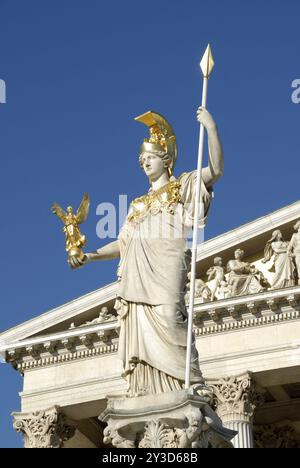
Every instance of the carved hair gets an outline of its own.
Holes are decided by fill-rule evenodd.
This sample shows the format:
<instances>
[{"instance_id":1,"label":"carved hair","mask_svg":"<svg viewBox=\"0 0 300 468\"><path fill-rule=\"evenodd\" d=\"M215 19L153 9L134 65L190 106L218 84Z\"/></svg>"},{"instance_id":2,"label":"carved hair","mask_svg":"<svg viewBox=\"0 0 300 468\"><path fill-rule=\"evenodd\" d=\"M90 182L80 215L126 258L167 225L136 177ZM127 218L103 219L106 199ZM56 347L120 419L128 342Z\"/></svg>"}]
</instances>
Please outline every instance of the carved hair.
<instances>
[{"instance_id":1,"label":"carved hair","mask_svg":"<svg viewBox=\"0 0 300 468\"><path fill-rule=\"evenodd\" d=\"M164 164L164 166L166 169L170 167L171 166L173 161L170 155L167 153L163 151L154 151L150 152L161 158ZM144 152L140 154L139 159L139 163L142 169L143 167L143 155L146 153Z\"/></svg>"},{"instance_id":2,"label":"carved hair","mask_svg":"<svg viewBox=\"0 0 300 468\"><path fill-rule=\"evenodd\" d=\"M264 251L264 257L262 261L264 263L265 263L270 260L273 254L273 251L272 244L277 238L280 233L281 237L282 235L280 230L274 230L271 237L267 242Z\"/></svg>"}]
</instances>

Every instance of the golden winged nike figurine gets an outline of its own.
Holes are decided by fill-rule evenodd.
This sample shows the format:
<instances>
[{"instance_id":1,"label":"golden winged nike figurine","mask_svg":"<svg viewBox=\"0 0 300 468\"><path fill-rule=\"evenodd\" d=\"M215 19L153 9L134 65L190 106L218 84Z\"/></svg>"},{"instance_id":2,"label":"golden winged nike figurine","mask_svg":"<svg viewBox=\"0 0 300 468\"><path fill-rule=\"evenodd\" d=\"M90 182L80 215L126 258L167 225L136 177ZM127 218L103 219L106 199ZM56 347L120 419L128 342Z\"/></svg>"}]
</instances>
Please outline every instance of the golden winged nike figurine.
<instances>
[{"instance_id":1,"label":"golden winged nike figurine","mask_svg":"<svg viewBox=\"0 0 300 468\"><path fill-rule=\"evenodd\" d=\"M81 260L85 257L82 251L82 247L86 245L87 241L86 237L80 231L78 225L83 223L87 218L89 211L90 204L90 200L89 195L85 193L76 214L71 206L68 206L66 212L56 203L53 204L51 208L52 212L60 218L64 224L63 230L66 236L66 250L68 253L68 258L75 257Z\"/></svg>"}]
</instances>

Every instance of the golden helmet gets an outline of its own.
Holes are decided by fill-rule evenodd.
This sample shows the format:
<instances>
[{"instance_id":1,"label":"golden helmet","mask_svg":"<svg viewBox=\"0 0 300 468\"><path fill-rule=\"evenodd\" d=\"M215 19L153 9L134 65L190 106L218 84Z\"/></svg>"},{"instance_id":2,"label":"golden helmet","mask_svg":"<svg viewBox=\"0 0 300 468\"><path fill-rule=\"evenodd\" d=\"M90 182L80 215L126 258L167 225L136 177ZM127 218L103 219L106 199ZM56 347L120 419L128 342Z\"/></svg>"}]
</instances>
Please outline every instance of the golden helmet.
<instances>
[{"instance_id":1,"label":"golden helmet","mask_svg":"<svg viewBox=\"0 0 300 468\"><path fill-rule=\"evenodd\" d=\"M177 147L175 134L173 129L166 119L158 113L151 111L149 111L135 118L135 120L143 123L149 127L150 135L149 139L145 139L140 149L140 154L147 152L162 152L169 155L171 159L171 166L169 167L170 173L172 173L177 157Z\"/></svg>"}]
</instances>

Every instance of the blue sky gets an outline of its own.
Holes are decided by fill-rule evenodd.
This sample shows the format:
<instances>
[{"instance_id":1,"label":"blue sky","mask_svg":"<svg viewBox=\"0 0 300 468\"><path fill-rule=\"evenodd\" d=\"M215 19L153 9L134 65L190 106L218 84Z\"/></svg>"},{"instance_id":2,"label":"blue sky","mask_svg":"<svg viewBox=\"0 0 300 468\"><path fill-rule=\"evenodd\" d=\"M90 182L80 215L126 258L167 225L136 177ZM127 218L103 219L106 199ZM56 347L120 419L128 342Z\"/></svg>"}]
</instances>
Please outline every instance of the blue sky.
<instances>
[{"instance_id":1,"label":"blue sky","mask_svg":"<svg viewBox=\"0 0 300 468\"><path fill-rule=\"evenodd\" d=\"M144 126L134 122L133 117L151 109L161 112L172 123L178 139L179 155L175 174L194 169L197 155L198 127L194 113L201 100L202 81L198 64L208 42L212 44L216 65L209 84L208 106L218 124L225 151L225 174L215 189L215 197L206 232L206 239L299 200L300 106L292 103L292 81L300 78L299 0L253 0L249 1L227 0L153 0L105 1L87 0L0 0L0 76L7 84L7 104L0 104L1 194L1 330L9 328L54 307L115 280L116 262L97 263L75 272L70 271L65 261L63 235L58 221L50 212L51 203L56 200L63 205L79 203L84 191L89 191L92 202L90 216L84 227L88 240L88 250L94 250L107 242L96 237L96 207L101 201L117 203L119 194L127 194L129 200L147 191L148 182L138 165L138 149L147 132ZM22 378L7 365L0 365L0 443L2 447L21 447L21 438L12 429L10 411L19 410L18 392L22 386Z\"/></svg>"}]
</instances>

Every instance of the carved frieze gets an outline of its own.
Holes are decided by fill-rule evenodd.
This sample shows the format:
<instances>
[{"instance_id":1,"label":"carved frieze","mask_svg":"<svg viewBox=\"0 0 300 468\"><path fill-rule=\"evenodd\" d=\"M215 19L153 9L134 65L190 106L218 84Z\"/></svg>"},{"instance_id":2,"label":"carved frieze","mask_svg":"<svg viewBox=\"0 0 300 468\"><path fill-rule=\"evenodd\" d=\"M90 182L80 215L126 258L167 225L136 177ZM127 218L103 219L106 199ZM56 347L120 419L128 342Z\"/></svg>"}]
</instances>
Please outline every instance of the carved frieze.
<instances>
[{"instance_id":1,"label":"carved frieze","mask_svg":"<svg viewBox=\"0 0 300 468\"><path fill-rule=\"evenodd\" d=\"M254 440L256 448L300 448L300 435L289 421L279 422L280 423L266 425L254 426Z\"/></svg>"}]
</instances>

